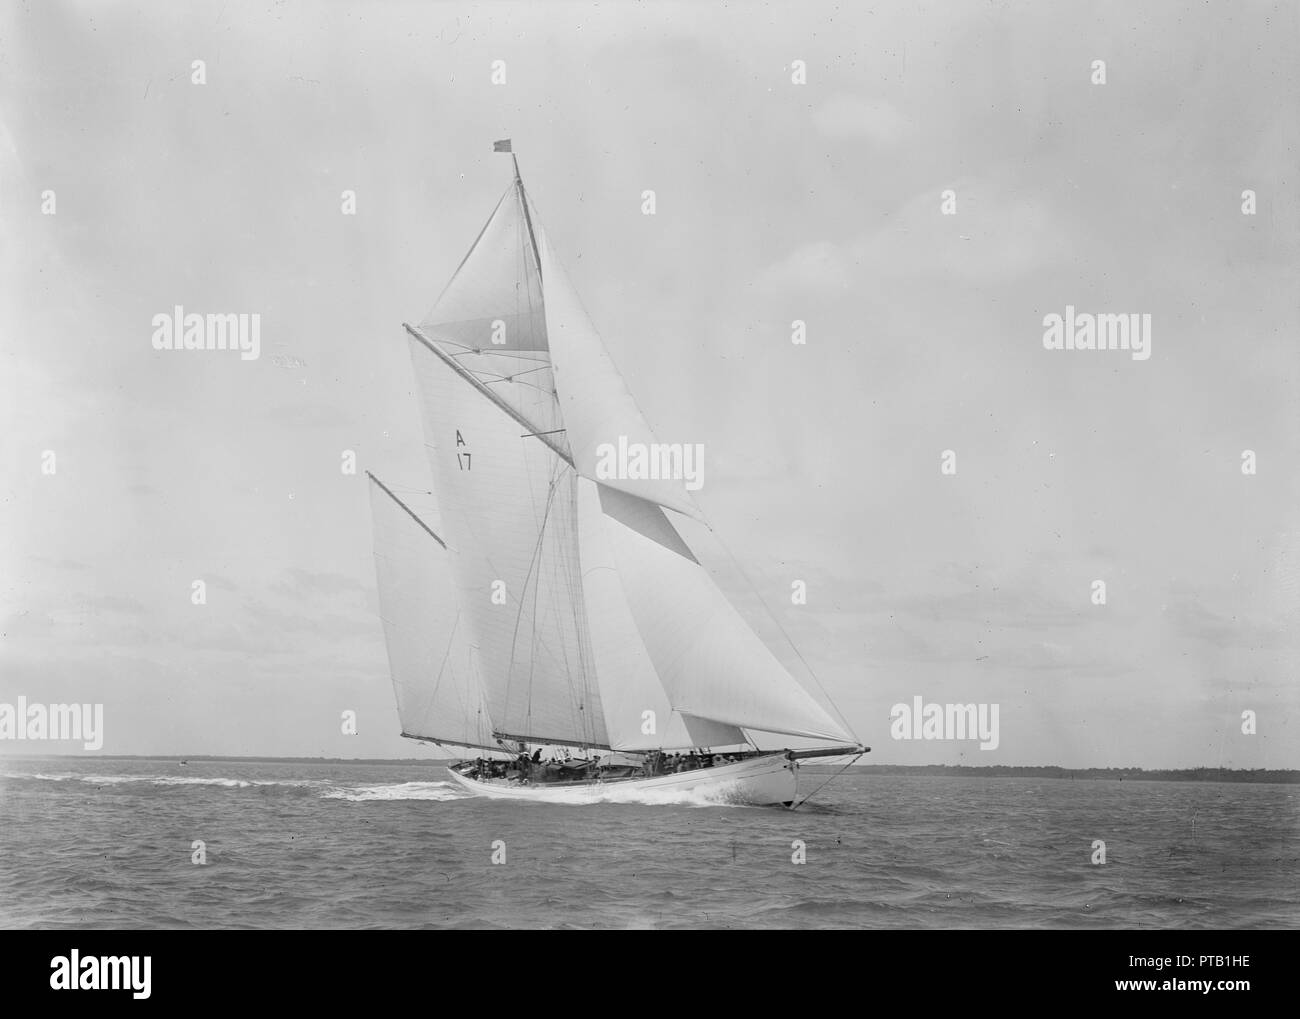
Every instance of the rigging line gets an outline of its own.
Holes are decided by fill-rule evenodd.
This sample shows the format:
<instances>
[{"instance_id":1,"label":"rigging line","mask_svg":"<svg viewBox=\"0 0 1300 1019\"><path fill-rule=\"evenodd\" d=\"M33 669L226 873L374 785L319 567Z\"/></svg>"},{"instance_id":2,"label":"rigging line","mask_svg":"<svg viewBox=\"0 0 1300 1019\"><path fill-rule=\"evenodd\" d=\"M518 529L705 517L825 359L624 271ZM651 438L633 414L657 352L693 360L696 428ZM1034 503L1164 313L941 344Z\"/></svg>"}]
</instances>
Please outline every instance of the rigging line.
<instances>
[{"instance_id":1,"label":"rigging line","mask_svg":"<svg viewBox=\"0 0 1300 1019\"><path fill-rule=\"evenodd\" d=\"M546 363L550 365L549 336L547 332L544 310L544 295L539 257L534 239L533 248L535 257L538 257L537 270L538 300L541 304L541 319L542 339L546 349ZM537 324L538 310L534 305L531 282L525 270L518 274L524 283L524 292L523 296L528 308L529 336L533 339L533 327ZM531 219L526 220L530 238L533 237ZM516 314L519 310L519 294L516 288ZM522 199L526 218L528 213L526 199ZM522 251L520 251L521 262L525 260ZM552 380L552 395L554 396L554 385ZM522 181L519 186L522 192Z\"/></svg>"},{"instance_id":2,"label":"rigging line","mask_svg":"<svg viewBox=\"0 0 1300 1019\"><path fill-rule=\"evenodd\" d=\"M534 605L531 618L533 631L530 646L536 645L536 603L540 586L540 558L553 491L548 496L529 568L524 580L524 594L520 601L520 607L516 617L511 646L511 669L507 679L507 699L513 676L513 666L526 595L529 580L533 578L534 596ZM533 654L529 655L529 667L526 716L531 727L532 695L532 685L534 670ZM525 453L524 461L527 466L527 457Z\"/></svg>"},{"instance_id":3,"label":"rigging line","mask_svg":"<svg viewBox=\"0 0 1300 1019\"><path fill-rule=\"evenodd\" d=\"M568 572L561 569L560 582L564 583L568 602L574 608L573 635L583 668L581 689L574 688L566 638L566 617L562 617L559 604L552 604L548 621L554 624L559 640L559 654L547 647L548 654L564 669L571 720L590 742L596 742L596 724L600 712L587 710L595 701L591 671L586 668L580 629L582 613L580 587L575 588L570 568ZM541 583L541 544L545 539L545 529L555 508L555 501L560 480L573 465L565 457L548 462L548 475L537 479L547 484L547 498L539 528L538 573L538 591ZM551 397L552 417L559 418L558 399L553 391L536 387ZM568 505L570 522L575 512L574 505ZM534 641L536 645L537 618L534 614ZM530 461L525 447L524 462L526 469ZM558 434L565 429L556 429L542 434ZM533 495L534 489L530 477L529 494ZM530 434L519 437L523 439L535 436ZM534 498L534 516L538 509Z\"/></svg>"},{"instance_id":4,"label":"rigging line","mask_svg":"<svg viewBox=\"0 0 1300 1019\"><path fill-rule=\"evenodd\" d=\"M583 558L580 538L575 530L574 542L575 550L572 566L572 582L578 592L577 596L583 606L581 625L585 642L579 646L583 657L585 695L589 703L600 697L600 675L595 655L593 629L591 619L586 610L587 599L584 586L583 573ZM576 521L579 515L578 502L577 477L575 471L575 484L573 490L573 512ZM604 719L604 704L602 699L597 717ZM606 732L606 740L610 736Z\"/></svg>"},{"instance_id":5,"label":"rigging line","mask_svg":"<svg viewBox=\"0 0 1300 1019\"><path fill-rule=\"evenodd\" d=\"M560 653L554 652L546 641L539 639L536 644L535 650L543 652L546 659L553 664L557 662L566 662L567 658L564 653L562 643ZM578 706L573 700L573 691L570 685L570 707L573 717L577 718L581 713L577 710ZM579 727L575 725L575 729L581 728L585 740L591 733L590 727L586 726Z\"/></svg>"},{"instance_id":6,"label":"rigging line","mask_svg":"<svg viewBox=\"0 0 1300 1019\"><path fill-rule=\"evenodd\" d=\"M566 618L561 617L559 605L552 601L549 611L551 620L560 636L559 655L566 680L571 718L575 729L591 742L595 737L594 723L586 710L592 699L584 667L582 675L581 689L575 689L573 681L573 670L569 658L565 634ZM561 559L557 583L564 582L569 602L575 609L573 623L573 635L581 661L582 645L578 629L580 625L580 603L576 602L571 577L563 568L562 549L558 549ZM543 528L556 510L560 479L567 474L568 468L557 461L552 464L548 490L547 514Z\"/></svg>"},{"instance_id":7,"label":"rigging line","mask_svg":"<svg viewBox=\"0 0 1300 1019\"><path fill-rule=\"evenodd\" d=\"M433 307L435 310L451 287L478 245L489 226L492 222L505 199L506 195L513 189L513 181L502 194L491 213L476 237L474 242L461 261L434 303Z\"/></svg>"},{"instance_id":8,"label":"rigging line","mask_svg":"<svg viewBox=\"0 0 1300 1019\"><path fill-rule=\"evenodd\" d=\"M587 713L585 705L591 704L593 700L588 682L588 673L582 660L581 613L572 582L572 574L564 569L565 564L562 560L558 571L560 575L556 582L564 584L568 600L575 610L573 614L573 635L583 668L581 689L575 689L572 680L573 672L568 653L568 646L565 638L567 617L561 616L559 605L553 602L549 610L549 621L553 622L560 638L557 653L542 643L553 660L558 662L564 670L571 717L575 729L581 731L589 741L595 742L594 722L590 720L595 713ZM555 499L560 478L569 470L556 461L552 468L553 473L549 483L548 516L555 511Z\"/></svg>"},{"instance_id":9,"label":"rigging line","mask_svg":"<svg viewBox=\"0 0 1300 1019\"><path fill-rule=\"evenodd\" d=\"M482 353L481 348L477 348L446 336L440 335L439 342L464 348L464 352L469 353ZM443 326L460 323L439 323L436 325Z\"/></svg>"},{"instance_id":10,"label":"rigging line","mask_svg":"<svg viewBox=\"0 0 1300 1019\"><path fill-rule=\"evenodd\" d=\"M587 670L584 639L585 605L580 584L575 584L574 563L577 559L577 533L574 525L576 514L576 488L567 486L574 498L564 500L564 507L567 511L575 554L570 559L566 554L570 549L560 547L560 580L566 587L569 603L574 609L573 630L580 671L579 689L575 690L572 680L573 674L566 648L562 647L566 677L569 677L569 691L574 717L582 721L584 732L594 736L594 724L586 713L586 706L593 704L591 670ZM561 481L567 477L569 468L557 462L553 466L552 491L558 492ZM558 627L563 628L566 620L559 618L559 609L557 605L553 609Z\"/></svg>"},{"instance_id":11,"label":"rigging line","mask_svg":"<svg viewBox=\"0 0 1300 1019\"><path fill-rule=\"evenodd\" d=\"M475 355L484 356L511 356L525 359L536 360L545 352L544 350L525 347L497 349L493 346L476 346L459 341L449 336L439 333L438 342L463 348L455 356ZM464 322L456 321L433 323L434 327L440 329L450 326L476 322L481 320L464 320Z\"/></svg>"},{"instance_id":12,"label":"rigging line","mask_svg":"<svg viewBox=\"0 0 1300 1019\"><path fill-rule=\"evenodd\" d=\"M536 672L538 644L538 608L541 586L541 557L545 534L546 518L544 517L534 549L534 562L530 564L529 574L533 573L534 563L536 567L536 574L533 581L533 603L530 617L531 629L529 655L529 671L527 685L527 705L526 716L528 729L533 730L533 718L532 714L533 704L534 680Z\"/></svg>"},{"instance_id":13,"label":"rigging line","mask_svg":"<svg viewBox=\"0 0 1300 1019\"><path fill-rule=\"evenodd\" d=\"M459 747L482 750L489 752L501 752L499 747L485 744L467 743L454 739L419 735L403 731L399 736L415 741L432 743L442 748Z\"/></svg>"},{"instance_id":14,"label":"rigging line","mask_svg":"<svg viewBox=\"0 0 1300 1019\"><path fill-rule=\"evenodd\" d=\"M514 664L520 623L527 591L528 576L531 576L532 564L530 563L529 572L524 579L524 589L520 596L519 606L511 639L511 660L506 679L506 704L509 704L515 680ZM528 454L528 448L521 443L520 453L525 476L526 488L534 521L538 521L539 509L535 492L535 486ZM530 720L524 727L531 728L531 701L529 699L526 717ZM528 695L531 699L531 676ZM542 522L538 524L539 532L544 520L544 516ZM509 718L508 709L505 716Z\"/></svg>"},{"instance_id":15,"label":"rigging line","mask_svg":"<svg viewBox=\"0 0 1300 1019\"><path fill-rule=\"evenodd\" d=\"M460 612L458 611L448 640L448 644L440 665L430 701L436 701L438 692L446 672L446 666L454 643L455 635L460 619ZM460 691L453 685L453 692L455 693L457 702L460 707L462 717L468 719L468 712L463 700L460 695Z\"/></svg>"},{"instance_id":16,"label":"rigging line","mask_svg":"<svg viewBox=\"0 0 1300 1019\"><path fill-rule=\"evenodd\" d=\"M447 509L456 516L459 522L457 527L463 527L465 536L469 540L462 548L474 547L484 549L481 555L488 568L495 576L500 577L503 571L499 569L488 551L490 544L481 540L472 515L468 513L457 513L453 502ZM485 687L476 667L473 671L480 704L480 712L489 706L486 699ZM447 450L426 440L423 444L427 452L433 455L440 455L445 452L455 453L455 446ZM507 679L506 703L508 703L509 688ZM456 585L458 596L462 597L458 582ZM477 650L479 645L471 644Z\"/></svg>"},{"instance_id":17,"label":"rigging line","mask_svg":"<svg viewBox=\"0 0 1300 1019\"><path fill-rule=\"evenodd\" d=\"M863 754L859 753L838 771L824 782L819 785L805 797L796 804L790 808L792 811L797 809L809 801L813 796L855 763Z\"/></svg>"},{"instance_id":18,"label":"rigging line","mask_svg":"<svg viewBox=\"0 0 1300 1019\"><path fill-rule=\"evenodd\" d=\"M472 373L475 377L492 376L482 385L487 385L502 381L511 382L522 376L550 369L551 365L547 363L536 368L523 370L509 375L504 375L497 371L484 368L478 368L462 365L465 371ZM551 395L552 391L529 380L519 384L534 388L541 392ZM481 351L470 351L465 353L481 354ZM465 355L455 354L450 356L454 358Z\"/></svg>"},{"instance_id":19,"label":"rigging line","mask_svg":"<svg viewBox=\"0 0 1300 1019\"><path fill-rule=\"evenodd\" d=\"M420 330L404 322L403 327L408 334L419 342L490 402L503 411L529 432L534 433L541 431L521 413L496 393L474 377L472 373L425 336ZM542 442L570 465L574 463L572 456L557 444L544 437L540 437Z\"/></svg>"},{"instance_id":20,"label":"rigging line","mask_svg":"<svg viewBox=\"0 0 1300 1019\"><path fill-rule=\"evenodd\" d=\"M563 547L558 550L559 560L557 582L564 585L568 605L573 609L572 620L562 616L558 603L551 606L552 619L561 638L559 651L567 682L571 717L591 743L597 742L596 725L602 713L592 707L597 703L598 687L594 675L594 664L588 669L588 639L584 639L585 609L580 579L575 577L576 551ZM559 486L574 466L569 458L560 458L552 461L548 486L547 516L554 512ZM558 398L553 386L553 376L548 376L549 386L538 385L533 388L550 396L551 416L556 423L563 423ZM570 484L565 505L573 543L576 547L578 539L573 527L576 516L576 488ZM563 639L569 625L575 642L580 672L579 683L574 683L573 663L569 659L567 641ZM531 371L554 370L549 359ZM531 316L535 312L530 288L526 295ZM567 431L563 427L548 430L545 435L559 435ZM520 438L542 437L530 434Z\"/></svg>"},{"instance_id":21,"label":"rigging line","mask_svg":"<svg viewBox=\"0 0 1300 1019\"><path fill-rule=\"evenodd\" d=\"M508 375L501 375L495 372L490 372L485 369L470 369L477 374L494 374L498 376L498 380L505 381L509 381L520 377L521 376L547 370L551 367L549 363L531 369L527 369ZM549 396L549 389L547 391Z\"/></svg>"},{"instance_id":22,"label":"rigging line","mask_svg":"<svg viewBox=\"0 0 1300 1019\"><path fill-rule=\"evenodd\" d=\"M486 358L495 357L499 358L506 357L546 364L550 364L548 348L516 347L490 343L480 346L458 344L465 349L459 353L476 354ZM439 334L436 342L454 344L458 342Z\"/></svg>"},{"instance_id":23,"label":"rigging line","mask_svg":"<svg viewBox=\"0 0 1300 1019\"><path fill-rule=\"evenodd\" d=\"M570 590L571 601L579 608L575 613L575 632L581 677L582 697L585 704L594 704L593 691L599 696L599 680L592 641L591 624L587 611L587 602L582 579L582 561L578 499L578 485L575 473L572 483L567 485L566 509L572 524L569 554L566 560L565 580ZM603 717L603 701L600 713Z\"/></svg>"},{"instance_id":24,"label":"rigging line","mask_svg":"<svg viewBox=\"0 0 1300 1019\"><path fill-rule=\"evenodd\" d=\"M531 381L526 380L521 382L517 383L520 387L532 388L539 393L550 394L546 388ZM501 382L513 382L513 379L500 378L483 383L484 387ZM554 434L554 431L548 431L534 434Z\"/></svg>"},{"instance_id":25,"label":"rigging line","mask_svg":"<svg viewBox=\"0 0 1300 1019\"><path fill-rule=\"evenodd\" d=\"M594 329L594 322L589 314L581 297L573 286L569 287L569 295L589 322L591 322ZM624 383L624 394L627 400L635 410L638 416L649 425L649 420L641 409L635 397ZM562 273L566 269L558 256L553 247L548 246L548 252L555 263L559 268ZM606 349L605 354L614 368L615 372L621 380L622 375L614 361L613 356ZM528 205L535 204L530 197L528 201ZM566 457L572 465L573 463L572 459ZM543 305L544 303L544 288L543 290ZM540 278L540 268L539 270L539 280Z\"/></svg>"},{"instance_id":26,"label":"rigging line","mask_svg":"<svg viewBox=\"0 0 1300 1019\"><path fill-rule=\"evenodd\" d=\"M569 662L568 643L564 638L566 620L561 618L558 603L551 606L552 618L560 635L559 654L568 682L569 712L589 741L594 743L599 711L587 710L597 701L598 691L593 668L588 668L590 637L585 634L585 605L581 587L581 575L575 576L577 555L565 556L560 549L559 578L567 590L568 603L573 609L573 632L581 675L577 685L573 684L573 663ZM542 264L524 185L519 176L519 161L515 160L515 180L537 271L538 301L545 310L545 288L542 277ZM516 376L549 369L551 373L543 386L525 380L523 384L551 397L552 418L558 425L563 422L554 380L554 365L548 355L545 362ZM572 457L561 455L552 468L546 514L549 520L561 482L573 464ZM532 281L522 263L517 275L525 285L523 295L515 288L515 313L519 315L521 297L528 305L528 322L537 321L538 309L534 303ZM573 497L567 503L569 522L576 517L576 490L572 490ZM562 434L565 429L557 428L541 434L520 435L525 438ZM521 263L526 259L523 244L519 245Z\"/></svg>"},{"instance_id":27,"label":"rigging line","mask_svg":"<svg viewBox=\"0 0 1300 1019\"><path fill-rule=\"evenodd\" d=\"M448 644L438 668L437 678L432 693L432 699L435 700L446 672L446 667L454 640L459 617L458 613L449 636ZM454 690L457 696L457 700L460 702L459 691ZM461 707L463 713L464 707L462 702Z\"/></svg>"},{"instance_id":28,"label":"rigging line","mask_svg":"<svg viewBox=\"0 0 1300 1019\"><path fill-rule=\"evenodd\" d=\"M514 382L522 388L530 388L542 394L549 395L551 391L544 385L540 385L531 380L516 381L516 376L502 376L495 372L491 372L484 369L476 369L468 368L464 370L475 376L495 375L495 378L490 378L485 381L479 378L475 378L475 382L482 387L484 392L496 394L492 391L487 389L488 386L502 382ZM504 400L504 396L497 398Z\"/></svg>"},{"instance_id":29,"label":"rigging line","mask_svg":"<svg viewBox=\"0 0 1300 1019\"><path fill-rule=\"evenodd\" d=\"M857 738L847 720L826 691L819 678L804 657L775 614L770 608L755 585L724 541L710 528L718 544L725 552L738 573L750 588L762 607L813 680L825 701L835 714L847 733Z\"/></svg>"}]
</instances>

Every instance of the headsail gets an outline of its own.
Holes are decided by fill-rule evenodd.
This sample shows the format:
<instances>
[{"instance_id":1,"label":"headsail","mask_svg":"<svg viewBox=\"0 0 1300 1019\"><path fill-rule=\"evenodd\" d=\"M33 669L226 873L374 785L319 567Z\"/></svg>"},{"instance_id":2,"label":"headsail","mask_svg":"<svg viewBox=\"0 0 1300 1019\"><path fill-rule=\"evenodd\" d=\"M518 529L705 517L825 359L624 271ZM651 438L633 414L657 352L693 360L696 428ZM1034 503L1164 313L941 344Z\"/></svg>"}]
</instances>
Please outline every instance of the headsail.
<instances>
[{"instance_id":1,"label":"headsail","mask_svg":"<svg viewBox=\"0 0 1300 1019\"><path fill-rule=\"evenodd\" d=\"M598 493L606 522L605 532L624 596L644 648L673 707L679 712L747 729L812 738L856 742L789 673L725 597L657 505L601 485Z\"/></svg>"},{"instance_id":2,"label":"headsail","mask_svg":"<svg viewBox=\"0 0 1300 1019\"><path fill-rule=\"evenodd\" d=\"M737 746L747 742L744 733L737 727L675 712L640 634L626 598L608 532L615 524L603 511L596 483L581 478L578 483L578 511L583 583L592 648L611 746L620 750Z\"/></svg>"},{"instance_id":3,"label":"headsail","mask_svg":"<svg viewBox=\"0 0 1300 1019\"><path fill-rule=\"evenodd\" d=\"M621 441L629 445L640 444L648 448L658 443L595 330L540 224L537 228L541 264L545 280L545 315L555 386L576 468L583 476L701 520L703 516L680 479L632 479L602 478L596 473L602 445L617 448Z\"/></svg>"}]
</instances>

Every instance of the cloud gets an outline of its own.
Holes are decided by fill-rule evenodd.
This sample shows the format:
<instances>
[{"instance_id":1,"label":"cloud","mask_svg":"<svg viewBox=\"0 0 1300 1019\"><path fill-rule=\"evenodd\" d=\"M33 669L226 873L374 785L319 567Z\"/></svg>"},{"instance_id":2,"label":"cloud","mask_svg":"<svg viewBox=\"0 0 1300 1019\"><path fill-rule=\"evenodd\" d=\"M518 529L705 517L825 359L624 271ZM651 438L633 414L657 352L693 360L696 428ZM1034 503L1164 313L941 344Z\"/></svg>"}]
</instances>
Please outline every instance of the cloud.
<instances>
[{"instance_id":1,"label":"cloud","mask_svg":"<svg viewBox=\"0 0 1300 1019\"><path fill-rule=\"evenodd\" d=\"M912 122L887 101L838 93L825 102L813 115L813 123L821 134L834 138L864 138L881 147L892 147L899 144L914 132L915 128Z\"/></svg>"},{"instance_id":2,"label":"cloud","mask_svg":"<svg viewBox=\"0 0 1300 1019\"><path fill-rule=\"evenodd\" d=\"M956 285L979 286L1009 282L1049 270L1066 256L1063 234L1045 197L989 181L957 181L917 194L874 229L844 242L815 241L801 246L760 273L754 284L759 292L779 288L828 293L845 290L879 292L882 280L939 279L948 288ZM953 190L958 213L946 216L941 212L942 192Z\"/></svg>"},{"instance_id":3,"label":"cloud","mask_svg":"<svg viewBox=\"0 0 1300 1019\"><path fill-rule=\"evenodd\" d=\"M273 409L267 414L268 418L282 425L311 428L347 427L356 423L347 413L332 405L314 403L282 405Z\"/></svg>"},{"instance_id":4,"label":"cloud","mask_svg":"<svg viewBox=\"0 0 1300 1019\"><path fill-rule=\"evenodd\" d=\"M64 559L54 559L42 556L28 555L27 557L30 561L62 570L83 571L90 569L89 565L79 561Z\"/></svg>"},{"instance_id":5,"label":"cloud","mask_svg":"<svg viewBox=\"0 0 1300 1019\"><path fill-rule=\"evenodd\" d=\"M992 591L973 589L949 593L927 593L889 598L889 604L898 614L931 623L943 621L950 625L958 621L991 629L1058 629L1090 625L1090 621L1080 605L1067 603L1032 587L1026 585Z\"/></svg>"},{"instance_id":6,"label":"cloud","mask_svg":"<svg viewBox=\"0 0 1300 1019\"><path fill-rule=\"evenodd\" d=\"M118 595L96 595L81 599L81 604L91 609L128 614L141 614L148 611L145 605L133 597Z\"/></svg>"},{"instance_id":7,"label":"cloud","mask_svg":"<svg viewBox=\"0 0 1300 1019\"><path fill-rule=\"evenodd\" d=\"M1291 629L1284 623L1272 620L1251 620L1235 614L1230 616L1216 612L1191 596L1184 594L1175 594L1165 609L1167 617L1177 632L1186 637L1207 642L1219 649L1231 647L1246 648L1287 648L1296 646L1296 640Z\"/></svg>"},{"instance_id":8,"label":"cloud","mask_svg":"<svg viewBox=\"0 0 1300 1019\"><path fill-rule=\"evenodd\" d=\"M336 573L310 571L296 568L291 568L284 571L283 579L277 581L273 588L278 593L299 597L306 595L329 595L359 593L366 594L370 590L356 578Z\"/></svg>"},{"instance_id":9,"label":"cloud","mask_svg":"<svg viewBox=\"0 0 1300 1019\"><path fill-rule=\"evenodd\" d=\"M761 292L773 284L804 291L824 292L847 289L858 274L852 245L842 245L823 241L802 245L784 259L762 272L757 283L757 289Z\"/></svg>"}]
</instances>

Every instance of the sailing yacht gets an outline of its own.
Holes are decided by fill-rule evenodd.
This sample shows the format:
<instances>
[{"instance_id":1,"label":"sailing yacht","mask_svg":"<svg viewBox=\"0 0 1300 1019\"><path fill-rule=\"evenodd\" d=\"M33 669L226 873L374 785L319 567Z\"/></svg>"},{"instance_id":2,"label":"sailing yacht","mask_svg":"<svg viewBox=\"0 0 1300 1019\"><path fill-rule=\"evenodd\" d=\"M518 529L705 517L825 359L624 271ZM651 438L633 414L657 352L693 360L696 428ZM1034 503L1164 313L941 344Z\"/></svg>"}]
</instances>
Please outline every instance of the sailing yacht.
<instances>
[{"instance_id":1,"label":"sailing yacht","mask_svg":"<svg viewBox=\"0 0 1300 1019\"><path fill-rule=\"evenodd\" d=\"M763 805L795 805L800 760L867 753L852 732L795 679L722 592L681 532L688 523L712 532L682 479L657 472L607 470L609 448L660 448L585 312L526 192L507 140L494 148L511 156L514 177L431 311L418 325L405 324L437 508L425 518L368 471L380 609L403 737L475 752L448 768L455 781L478 796L564 802L702 800Z\"/></svg>"}]
</instances>

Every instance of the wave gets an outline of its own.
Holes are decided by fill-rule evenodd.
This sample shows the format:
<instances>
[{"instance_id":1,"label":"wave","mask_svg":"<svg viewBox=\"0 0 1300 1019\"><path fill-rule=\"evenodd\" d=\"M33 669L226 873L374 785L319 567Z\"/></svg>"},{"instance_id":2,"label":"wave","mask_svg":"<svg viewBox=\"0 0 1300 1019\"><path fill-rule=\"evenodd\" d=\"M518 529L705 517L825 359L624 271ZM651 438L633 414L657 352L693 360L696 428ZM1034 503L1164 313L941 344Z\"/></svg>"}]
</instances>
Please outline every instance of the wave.
<instances>
[{"instance_id":1,"label":"wave","mask_svg":"<svg viewBox=\"0 0 1300 1019\"><path fill-rule=\"evenodd\" d=\"M404 800L425 800L442 801L466 798L465 792L450 782L408 782L395 784L383 784L355 787L337 787L322 792L322 798L346 800L356 802Z\"/></svg>"},{"instance_id":2,"label":"wave","mask_svg":"<svg viewBox=\"0 0 1300 1019\"><path fill-rule=\"evenodd\" d=\"M62 774L39 774L9 774L2 777L11 778L60 782L65 781L76 781L96 785L115 785L133 783L146 783L158 785L207 785L234 788L243 788L260 783L238 779L213 777L126 775Z\"/></svg>"},{"instance_id":3,"label":"wave","mask_svg":"<svg viewBox=\"0 0 1300 1019\"><path fill-rule=\"evenodd\" d=\"M737 805L729 800L725 790L639 790L607 786L602 788L595 787L539 789L527 797L509 798L510 802L538 802L567 805L589 805L607 803L639 805L674 805L712 807ZM440 781L428 782L413 782L382 784L354 787L335 787L322 792L322 798L361 802L410 800L447 801L480 798L472 792L453 782Z\"/></svg>"},{"instance_id":4,"label":"wave","mask_svg":"<svg viewBox=\"0 0 1300 1019\"><path fill-rule=\"evenodd\" d=\"M323 780L268 780L242 779L216 776L132 775L109 775L66 773L53 774L39 773L30 774L7 773L0 774L0 778L39 781L62 782L72 781L99 786L109 786L133 784L146 784L160 786L209 786L223 788L275 787L298 788L309 788L333 785Z\"/></svg>"},{"instance_id":5,"label":"wave","mask_svg":"<svg viewBox=\"0 0 1300 1019\"><path fill-rule=\"evenodd\" d=\"M57 782L78 782L94 786L147 785L166 787L212 787L226 789L260 788L317 791L320 798L353 802L422 801L438 802L477 798L473 793L451 781L415 781L361 785L348 785L326 780L261 780L211 776L141 775L111 775L64 773L43 773L29 774L9 773L2 778ZM668 805L702 807L720 807L741 805L731 800L725 787L686 789L639 789L612 786L540 789L525 797L509 798L513 802L538 802L567 805L619 804L657 806Z\"/></svg>"},{"instance_id":6,"label":"wave","mask_svg":"<svg viewBox=\"0 0 1300 1019\"><path fill-rule=\"evenodd\" d=\"M658 806L723 807L748 806L743 802L738 802L735 796L724 786L687 789L651 789L612 785L602 786L585 786L574 788L548 788L534 786L528 794L515 797L501 797L512 802L527 802L572 805L616 804Z\"/></svg>"}]
</instances>

